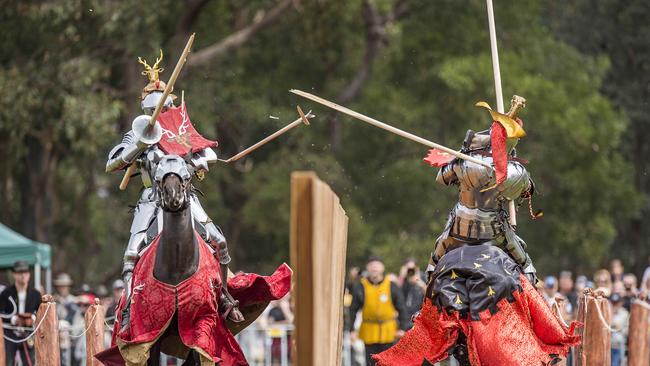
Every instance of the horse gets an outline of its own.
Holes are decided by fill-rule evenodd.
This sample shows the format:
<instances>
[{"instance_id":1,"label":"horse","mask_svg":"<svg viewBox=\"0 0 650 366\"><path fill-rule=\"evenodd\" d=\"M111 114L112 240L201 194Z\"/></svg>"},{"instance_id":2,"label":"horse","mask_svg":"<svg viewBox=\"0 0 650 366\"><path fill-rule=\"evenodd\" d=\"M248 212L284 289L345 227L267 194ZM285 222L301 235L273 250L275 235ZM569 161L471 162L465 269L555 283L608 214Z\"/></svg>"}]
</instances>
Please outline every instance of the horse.
<instances>
[{"instance_id":1,"label":"horse","mask_svg":"<svg viewBox=\"0 0 650 366\"><path fill-rule=\"evenodd\" d=\"M130 305L123 293L118 308L118 318L114 325L112 347L96 355L97 359L109 366L134 365L159 365L161 352L183 359L185 366L196 366L217 363L238 366L247 365L244 355L233 336L254 321L263 311L271 300L276 300L286 295L291 287L291 269L284 263L270 276L261 276L254 273L240 273L228 279L214 255L214 251L203 239L196 230L191 211L192 180L193 172L184 159L175 155L165 155L158 163L154 178L154 189L159 206L162 210L162 229L159 234L146 248L142 249L140 258L134 269ZM233 311L233 305L239 304L244 321L231 320L227 315ZM127 327L122 328L122 309L130 306L130 314ZM231 307L223 311L224 302L230 303Z\"/></svg>"},{"instance_id":2,"label":"horse","mask_svg":"<svg viewBox=\"0 0 650 366\"><path fill-rule=\"evenodd\" d=\"M161 161L156 173L156 181L159 197L159 203L162 210L163 226L156 251L155 264L153 270L153 276L158 280L169 285L176 286L197 272L199 262L200 252L190 210L191 174L188 170L184 161L174 156L167 156ZM162 342L170 338L179 336L178 331L177 317L175 315L172 322L163 335L154 345L147 365L156 366L160 365L160 350ZM200 361L196 351L191 350L183 365L190 366L200 366Z\"/></svg>"},{"instance_id":3,"label":"horse","mask_svg":"<svg viewBox=\"0 0 650 366\"><path fill-rule=\"evenodd\" d=\"M175 155L165 155L158 163L154 178L154 189L159 207L162 211L162 229L154 241L144 249L134 271L130 308L131 312L128 327L121 329L116 328L118 338L124 343L132 342L129 352L121 352L127 365L159 365L161 351L185 359L184 366L199 366L223 358L215 355L224 354L229 364L244 365L246 360L227 327L227 320L219 313L219 307L223 305L225 288L227 280L214 256L214 251L197 232L190 207L192 200L192 169L183 158ZM198 328L203 332L197 336L194 328Z\"/></svg>"}]
</instances>

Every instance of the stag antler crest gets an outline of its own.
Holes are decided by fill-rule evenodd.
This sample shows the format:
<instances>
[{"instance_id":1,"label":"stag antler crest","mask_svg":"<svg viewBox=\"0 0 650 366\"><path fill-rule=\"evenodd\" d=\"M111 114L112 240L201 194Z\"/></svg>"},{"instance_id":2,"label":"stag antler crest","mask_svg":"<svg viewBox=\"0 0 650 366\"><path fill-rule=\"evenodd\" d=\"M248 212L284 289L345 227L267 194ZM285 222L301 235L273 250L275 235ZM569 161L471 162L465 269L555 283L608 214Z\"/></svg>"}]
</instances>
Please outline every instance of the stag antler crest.
<instances>
[{"instance_id":1,"label":"stag antler crest","mask_svg":"<svg viewBox=\"0 0 650 366\"><path fill-rule=\"evenodd\" d=\"M144 60L140 57L138 57L138 62L144 66L145 70L142 71L142 75L147 76L151 83L159 81L159 73L164 71L164 68L158 66L163 59L163 52L160 48L160 56L156 60L153 66L151 66Z\"/></svg>"}]
</instances>

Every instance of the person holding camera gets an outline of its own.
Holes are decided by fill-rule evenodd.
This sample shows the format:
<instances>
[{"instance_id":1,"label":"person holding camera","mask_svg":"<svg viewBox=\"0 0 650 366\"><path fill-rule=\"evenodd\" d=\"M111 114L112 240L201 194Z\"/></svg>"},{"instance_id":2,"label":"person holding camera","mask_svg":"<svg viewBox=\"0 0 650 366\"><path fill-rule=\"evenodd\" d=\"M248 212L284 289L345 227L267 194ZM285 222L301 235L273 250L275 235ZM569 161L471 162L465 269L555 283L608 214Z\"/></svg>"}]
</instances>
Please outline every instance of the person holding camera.
<instances>
[{"instance_id":1,"label":"person holding camera","mask_svg":"<svg viewBox=\"0 0 650 366\"><path fill-rule=\"evenodd\" d=\"M426 284L422 278L422 274L414 259L410 258L409 257L400 270L400 274L402 286L401 288L404 299L405 308L408 320L407 330L413 327L413 316L419 312L423 302L426 289Z\"/></svg>"}]
</instances>

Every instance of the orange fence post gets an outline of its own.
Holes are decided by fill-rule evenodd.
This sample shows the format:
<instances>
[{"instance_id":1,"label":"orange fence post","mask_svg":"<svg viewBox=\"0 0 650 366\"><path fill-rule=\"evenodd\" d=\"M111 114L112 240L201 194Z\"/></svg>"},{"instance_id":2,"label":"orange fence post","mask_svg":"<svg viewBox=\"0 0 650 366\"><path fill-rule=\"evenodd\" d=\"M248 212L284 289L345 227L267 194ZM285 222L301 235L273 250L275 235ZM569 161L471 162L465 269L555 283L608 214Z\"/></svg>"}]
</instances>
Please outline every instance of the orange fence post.
<instances>
[{"instance_id":1,"label":"orange fence post","mask_svg":"<svg viewBox=\"0 0 650 366\"><path fill-rule=\"evenodd\" d=\"M650 334L649 330L650 310L647 304L639 301L634 301L631 306L629 324L629 332L628 336L629 344L629 349L628 366L646 366L650 365Z\"/></svg>"},{"instance_id":2,"label":"orange fence post","mask_svg":"<svg viewBox=\"0 0 650 366\"><path fill-rule=\"evenodd\" d=\"M95 359L94 355L104 350L104 332L105 312L105 308L100 304L99 299L96 299L94 304L89 307L84 317L85 321L85 329L87 329L85 336L86 340L86 366L100 366L103 364L96 359Z\"/></svg>"},{"instance_id":3,"label":"orange fence post","mask_svg":"<svg viewBox=\"0 0 650 366\"><path fill-rule=\"evenodd\" d=\"M51 295L43 295L42 302L37 312L35 325L40 325L35 336L35 353L37 365L60 366L59 334L58 329L58 321L56 311L56 303Z\"/></svg>"},{"instance_id":4,"label":"orange fence post","mask_svg":"<svg viewBox=\"0 0 650 366\"><path fill-rule=\"evenodd\" d=\"M611 363L611 347L610 343L611 335L609 324L611 323L611 312L609 302L599 290L595 292L588 288L581 297L578 312L578 320L584 324L580 332L582 336L582 344L575 348L576 354L574 366L609 366Z\"/></svg>"},{"instance_id":5,"label":"orange fence post","mask_svg":"<svg viewBox=\"0 0 650 366\"><path fill-rule=\"evenodd\" d=\"M4 341L4 327L0 327L0 366L6 366L6 359Z\"/></svg>"}]
</instances>

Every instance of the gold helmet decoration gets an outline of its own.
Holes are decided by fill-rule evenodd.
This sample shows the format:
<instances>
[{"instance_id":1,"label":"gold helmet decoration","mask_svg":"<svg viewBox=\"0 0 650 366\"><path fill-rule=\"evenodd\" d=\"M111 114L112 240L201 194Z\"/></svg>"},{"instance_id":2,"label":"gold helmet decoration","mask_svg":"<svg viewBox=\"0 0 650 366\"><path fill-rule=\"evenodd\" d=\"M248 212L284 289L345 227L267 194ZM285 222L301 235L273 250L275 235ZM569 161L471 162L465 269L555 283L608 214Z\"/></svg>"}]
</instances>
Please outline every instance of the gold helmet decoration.
<instances>
[{"instance_id":1,"label":"gold helmet decoration","mask_svg":"<svg viewBox=\"0 0 650 366\"><path fill-rule=\"evenodd\" d=\"M526 133L521 125L515 121L515 119L508 114L512 113L514 115L518 109L525 107L525 100L521 101L514 98L516 97L522 99L524 99L517 96L513 97L513 106L517 106L511 108L512 111L507 114L500 113L492 109L489 104L483 101L479 101L474 105L485 109L490 113L492 120L497 122L502 125L505 129L507 134L507 138L521 138L526 136Z\"/></svg>"},{"instance_id":2,"label":"gold helmet decoration","mask_svg":"<svg viewBox=\"0 0 650 366\"><path fill-rule=\"evenodd\" d=\"M159 67L160 63L163 59L163 52L160 48L160 56L157 58L155 63L151 67L147 62L147 61L138 56L138 62L144 66L144 69L141 74L148 77L149 82L143 89L141 97L143 99L149 94L155 91L164 92L166 85L166 83L160 80L159 77L160 73L164 71L165 68ZM171 95L174 100L177 96Z\"/></svg>"}]
</instances>

